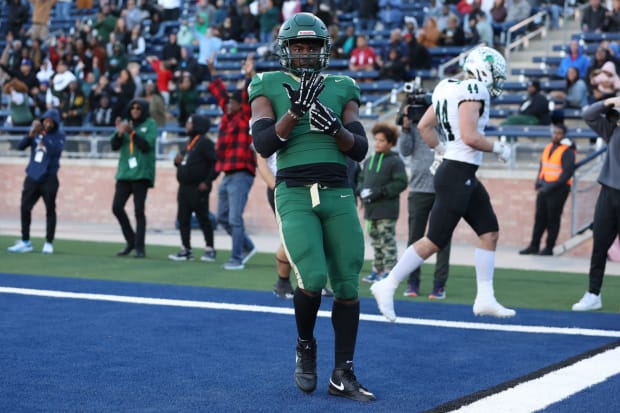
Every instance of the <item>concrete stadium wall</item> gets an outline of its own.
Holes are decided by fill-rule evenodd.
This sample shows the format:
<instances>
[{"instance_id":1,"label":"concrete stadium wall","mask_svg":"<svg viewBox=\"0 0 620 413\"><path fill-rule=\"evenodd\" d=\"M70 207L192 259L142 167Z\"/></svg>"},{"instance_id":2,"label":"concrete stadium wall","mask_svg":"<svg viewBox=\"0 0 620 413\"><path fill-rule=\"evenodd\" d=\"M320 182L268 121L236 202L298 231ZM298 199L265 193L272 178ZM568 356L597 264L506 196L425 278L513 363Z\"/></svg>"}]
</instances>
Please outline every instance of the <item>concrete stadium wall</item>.
<instances>
[{"instance_id":1,"label":"concrete stadium wall","mask_svg":"<svg viewBox=\"0 0 620 413\"><path fill-rule=\"evenodd\" d=\"M58 228L62 227L63 222L81 223L85 222L119 226L111 211L111 206L114 190L117 160L62 159L59 174L60 188L57 200ZM480 169L478 176L485 185L490 195L500 223L500 247L524 248L529 242L534 218L535 192L533 188L535 171L486 170ZM176 216L176 197L177 185L174 166L171 161L160 161L157 165L155 188L149 191L146 205L147 229L173 230ZM0 220L19 220L20 197L27 158L0 158ZM266 200L264 181L257 177L251 191L244 218L249 233L277 232L275 222ZM407 240L407 190L401 194L401 213L397 225L397 237L401 240ZM455 243L476 245L476 236L465 222L460 222L454 237ZM570 237L570 197L563 214L559 244ZM588 257L591 249L591 241L587 241L567 254L573 256ZM33 209L33 220L44 220L45 210L42 200ZM210 197L210 210L215 213L217 202L217 189L215 188ZM127 204L128 214L132 217L132 199ZM359 217L364 217L361 209Z\"/></svg>"}]
</instances>

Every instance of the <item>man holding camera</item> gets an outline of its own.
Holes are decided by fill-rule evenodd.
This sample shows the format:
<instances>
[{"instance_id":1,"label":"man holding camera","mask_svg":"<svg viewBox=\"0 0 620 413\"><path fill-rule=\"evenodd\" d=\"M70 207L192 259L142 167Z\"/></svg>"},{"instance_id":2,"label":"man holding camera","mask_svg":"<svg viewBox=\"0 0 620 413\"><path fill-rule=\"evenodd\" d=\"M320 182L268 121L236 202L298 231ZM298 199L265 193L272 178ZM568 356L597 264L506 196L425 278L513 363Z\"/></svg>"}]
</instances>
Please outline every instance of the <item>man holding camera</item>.
<instances>
[{"instance_id":1,"label":"man holding camera","mask_svg":"<svg viewBox=\"0 0 620 413\"><path fill-rule=\"evenodd\" d=\"M406 105L402 111L402 117L398 119L402 129L399 139L399 148L402 156L411 156L411 174L409 182L408 207L408 245L411 245L423 237L435 198L434 177L434 172L445 151L445 146L442 142L432 150L423 139L417 127L418 118L416 108L411 104L416 105L415 96L410 94ZM449 272L450 242L437 253L436 263L432 293L427 297L432 300L440 300L446 298L445 287ZM419 294L420 276L421 271L419 267L409 274L408 286L403 295L416 298ZM423 110L429 105L422 106Z\"/></svg>"}]
</instances>

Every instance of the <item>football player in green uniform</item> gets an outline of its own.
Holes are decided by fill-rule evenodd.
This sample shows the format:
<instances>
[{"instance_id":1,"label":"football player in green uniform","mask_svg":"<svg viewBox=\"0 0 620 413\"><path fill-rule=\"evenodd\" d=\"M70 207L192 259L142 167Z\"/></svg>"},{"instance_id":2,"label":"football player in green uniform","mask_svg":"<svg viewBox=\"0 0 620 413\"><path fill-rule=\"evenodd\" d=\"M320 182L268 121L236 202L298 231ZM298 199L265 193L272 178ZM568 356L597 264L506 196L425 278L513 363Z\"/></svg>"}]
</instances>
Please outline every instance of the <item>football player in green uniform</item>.
<instances>
[{"instance_id":1,"label":"football player in green uniform","mask_svg":"<svg viewBox=\"0 0 620 413\"><path fill-rule=\"evenodd\" d=\"M297 287L294 293L295 316L298 333L296 352L295 384L304 392L315 391L317 381L316 364L317 344L313 333L321 300L321 292L329 277L335 296L332 311L332 322L335 339L335 366L328 385L329 394L360 401L373 401L376 397L358 382L353 370L353 359L358 327L360 307L358 299L359 275L364 259L364 239L356 208L355 196L347 180L347 156L357 161L363 160L368 150L368 143L364 129L359 120L360 90L351 77L320 74L328 66L331 41L325 24L311 13L298 13L282 24L278 37L282 71L259 73L253 78L248 90L252 109L251 131L256 150L265 158L277 152L277 168L275 198L277 220L282 241L297 280Z\"/></svg>"}]
</instances>

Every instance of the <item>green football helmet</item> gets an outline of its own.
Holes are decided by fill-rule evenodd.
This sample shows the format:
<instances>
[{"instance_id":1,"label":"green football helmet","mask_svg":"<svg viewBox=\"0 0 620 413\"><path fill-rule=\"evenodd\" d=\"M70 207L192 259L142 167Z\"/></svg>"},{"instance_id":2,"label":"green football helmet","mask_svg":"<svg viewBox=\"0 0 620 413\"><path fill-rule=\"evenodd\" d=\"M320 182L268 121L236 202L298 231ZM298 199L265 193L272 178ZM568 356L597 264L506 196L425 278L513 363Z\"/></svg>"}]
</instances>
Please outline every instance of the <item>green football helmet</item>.
<instances>
[{"instance_id":1,"label":"green football helmet","mask_svg":"<svg viewBox=\"0 0 620 413\"><path fill-rule=\"evenodd\" d=\"M281 65L285 70L298 75L305 71L320 71L328 67L331 45L331 38L325 24L318 18L310 13L298 13L286 20L282 25L279 31L277 39ZM303 40L307 40L314 41L320 45L320 51L315 54L310 54L293 56L290 45ZM298 62L294 68L294 61L303 61L309 59L314 60L313 64L300 66Z\"/></svg>"}]
</instances>

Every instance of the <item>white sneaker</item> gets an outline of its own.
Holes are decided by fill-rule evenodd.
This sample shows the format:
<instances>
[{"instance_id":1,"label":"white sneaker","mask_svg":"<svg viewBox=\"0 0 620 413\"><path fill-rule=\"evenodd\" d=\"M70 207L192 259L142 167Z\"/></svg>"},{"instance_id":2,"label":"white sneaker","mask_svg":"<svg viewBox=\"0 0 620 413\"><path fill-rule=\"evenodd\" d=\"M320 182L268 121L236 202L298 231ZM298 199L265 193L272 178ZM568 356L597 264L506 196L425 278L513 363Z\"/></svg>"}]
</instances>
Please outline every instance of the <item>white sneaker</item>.
<instances>
[{"instance_id":1,"label":"white sneaker","mask_svg":"<svg viewBox=\"0 0 620 413\"><path fill-rule=\"evenodd\" d=\"M42 253L47 254L53 254L53 247L52 243L46 242L43 247L42 249Z\"/></svg>"},{"instance_id":2,"label":"white sneaker","mask_svg":"<svg viewBox=\"0 0 620 413\"><path fill-rule=\"evenodd\" d=\"M493 297L490 299L480 299L476 298L473 307L473 311L474 315L479 316L492 316L502 318L512 317L516 315L516 311L512 309L507 308L498 303L496 299Z\"/></svg>"},{"instance_id":3,"label":"white sneaker","mask_svg":"<svg viewBox=\"0 0 620 413\"><path fill-rule=\"evenodd\" d=\"M602 299L600 294L598 295L586 291L586 292L579 302L573 305L572 308L573 311L589 311L598 310L602 308Z\"/></svg>"},{"instance_id":4,"label":"white sneaker","mask_svg":"<svg viewBox=\"0 0 620 413\"><path fill-rule=\"evenodd\" d=\"M374 283L370 288L370 289L377 303L379 309L383 316L391 322L393 322L396 320L396 316L394 308L394 297L395 289L389 284L387 279L382 280Z\"/></svg>"},{"instance_id":5,"label":"white sneaker","mask_svg":"<svg viewBox=\"0 0 620 413\"><path fill-rule=\"evenodd\" d=\"M32 246L31 241L25 241L21 240L17 242L12 246L8 248L8 251L11 252L23 253L32 252L33 250Z\"/></svg>"}]
</instances>

